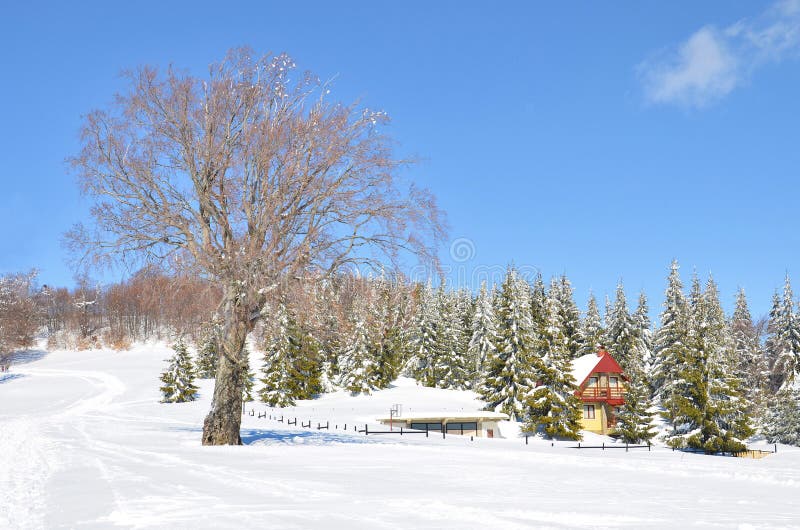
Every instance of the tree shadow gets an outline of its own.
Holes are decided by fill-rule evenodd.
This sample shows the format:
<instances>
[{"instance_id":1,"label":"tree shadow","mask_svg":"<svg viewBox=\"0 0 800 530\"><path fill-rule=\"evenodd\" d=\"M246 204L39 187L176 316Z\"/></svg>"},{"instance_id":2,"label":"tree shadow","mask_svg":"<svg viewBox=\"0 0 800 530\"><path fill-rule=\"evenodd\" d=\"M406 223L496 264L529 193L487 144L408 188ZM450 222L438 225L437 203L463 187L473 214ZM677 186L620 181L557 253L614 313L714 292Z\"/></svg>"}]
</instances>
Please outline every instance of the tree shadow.
<instances>
[{"instance_id":1,"label":"tree shadow","mask_svg":"<svg viewBox=\"0 0 800 530\"><path fill-rule=\"evenodd\" d=\"M11 365L28 364L40 360L48 355L49 352L37 349L35 350L25 350L13 352L5 355L0 361Z\"/></svg>"},{"instance_id":2,"label":"tree shadow","mask_svg":"<svg viewBox=\"0 0 800 530\"><path fill-rule=\"evenodd\" d=\"M243 429L241 433L242 443L246 445L327 445L350 444L378 444L393 443L389 440L372 438L366 436L357 436L349 434L340 434L331 432L313 431L289 431L277 430Z\"/></svg>"},{"instance_id":3,"label":"tree shadow","mask_svg":"<svg viewBox=\"0 0 800 530\"><path fill-rule=\"evenodd\" d=\"M3 373L5 374L0 374L0 384L6 383L11 381L25 377L25 375L16 373Z\"/></svg>"},{"instance_id":4,"label":"tree shadow","mask_svg":"<svg viewBox=\"0 0 800 530\"><path fill-rule=\"evenodd\" d=\"M399 441L394 438L389 438L351 434L320 431L282 430L252 429L241 429L240 434L243 445L298 445L315 446L351 444L394 444ZM202 433L202 427L175 427L170 430Z\"/></svg>"}]
</instances>

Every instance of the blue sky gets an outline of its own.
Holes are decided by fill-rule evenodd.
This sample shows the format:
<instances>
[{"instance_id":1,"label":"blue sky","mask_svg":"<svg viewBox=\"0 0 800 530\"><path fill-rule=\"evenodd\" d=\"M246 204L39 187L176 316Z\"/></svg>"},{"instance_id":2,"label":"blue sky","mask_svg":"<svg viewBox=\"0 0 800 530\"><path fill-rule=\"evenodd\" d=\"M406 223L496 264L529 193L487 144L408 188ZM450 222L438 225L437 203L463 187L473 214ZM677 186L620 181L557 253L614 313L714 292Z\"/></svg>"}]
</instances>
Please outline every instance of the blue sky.
<instances>
[{"instance_id":1,"label":"blue sky","mask_svg":"<svg viewBox=\"0 0 800 530\"><path fill-rule=\"evenodd\" d=\"M712 272L730 311L737 286L746 288L755 315L766 313L772 293L788 270L800 287L797 196L800 189L800 1L788 2L657 2L653 1L548 3L393 2L159 2L5 3L0 12L0 100L3 104L0 234L0 273L39 267L42 282L65 285L73 283L60 242L64 230L86 217L86 207L63 160L78 151L77 132L82 114L107 104L122 85L119 70L142 64L173 64L200 72L233 46L248 45L259 51L288 52L300 67L335 80L335 96L387 111L394 118L390 130L401 154L421 158L407 176L434 191L448 215L452 240L469 239L468 260L454 261L446 244L441 254L454 279L469 282L476 270L513 263L540 269L545 277L566 272L582 307L591 288L602 299L622 278L631 299L644 288L657 314L670 261L678 258L686 283L694 268L703 279Z\"/></svg>"}]
</instances>

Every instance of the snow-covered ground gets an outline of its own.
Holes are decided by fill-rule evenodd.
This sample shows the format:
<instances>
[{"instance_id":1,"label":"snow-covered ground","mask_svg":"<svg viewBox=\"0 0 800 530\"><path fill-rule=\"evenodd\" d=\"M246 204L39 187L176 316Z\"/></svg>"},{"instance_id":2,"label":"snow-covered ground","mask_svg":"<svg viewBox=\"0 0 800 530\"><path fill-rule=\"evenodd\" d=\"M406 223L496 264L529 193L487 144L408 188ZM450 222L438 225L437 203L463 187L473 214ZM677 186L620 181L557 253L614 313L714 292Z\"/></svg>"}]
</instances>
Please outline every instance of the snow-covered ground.
<instances>
[{"instance_id":1,"label":"snow-covered ground","mask_svg":"<svg viewBox=\"0 0 800 530\"><path fill-rule=\"evenodd\" d=\"M164 346L140 346L131 351L33 352L0 377L0 528L168 528L432 528L631 527L800 527L800 449L780 446L778 453L759 460L693 455L656 447L652 450L575 450L573 444L519 439L512 423L500 429L508 439L481 439L359 434L352 431L354 423L378 428L373 419L386 416L392 403L401 403L406 413L423 410L476 410L481 406L470 393L423 388L406 379L372 396L353 397L339 392L279 412L251 402L243 422L244 447L204 447L198 442L213 383L202 380L200 401L184 404L159 404L158 375L170 353ZM249 414L250 410L299 420L297 427ZM316 430L317 423L329 421L331 430ZM584 444L611 440L594 436ZM311 420L313 429L299 427Z\"/></svg>"}]
</instances>

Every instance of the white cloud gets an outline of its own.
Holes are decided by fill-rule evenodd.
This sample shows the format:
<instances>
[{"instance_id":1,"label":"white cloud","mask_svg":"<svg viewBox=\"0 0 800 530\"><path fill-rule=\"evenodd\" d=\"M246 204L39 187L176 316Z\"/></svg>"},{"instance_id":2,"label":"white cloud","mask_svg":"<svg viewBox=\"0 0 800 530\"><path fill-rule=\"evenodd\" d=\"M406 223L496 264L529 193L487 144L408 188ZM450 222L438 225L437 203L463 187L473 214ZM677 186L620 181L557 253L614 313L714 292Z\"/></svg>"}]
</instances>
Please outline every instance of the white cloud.
<instances>
[{"instance_id":1,"label":"white cloud","mask_svg":"<svg viewBox=\"0 0 800 530\"><path fill-rule=\"evenodd\" d=\"M658 104L674 104L690 107L702 107L723 98L743 82L760 66L767 62L781 62L785 57L800 54L800 0L781 0L755 18L742 20L720 31L709 25L694 33L682 44L639 65L639 72L647 101Z\"/></svg>"}]
</instances>

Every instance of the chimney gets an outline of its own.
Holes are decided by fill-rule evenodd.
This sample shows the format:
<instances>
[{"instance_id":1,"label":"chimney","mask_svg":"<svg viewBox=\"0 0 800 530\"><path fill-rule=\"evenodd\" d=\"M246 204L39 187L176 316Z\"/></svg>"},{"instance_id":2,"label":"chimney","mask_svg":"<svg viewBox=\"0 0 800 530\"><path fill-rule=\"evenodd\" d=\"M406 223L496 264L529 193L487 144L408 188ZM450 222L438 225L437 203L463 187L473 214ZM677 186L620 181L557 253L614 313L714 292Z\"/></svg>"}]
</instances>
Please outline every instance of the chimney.
<instances>
[{"instance_id":1,"label":"chimney","mask_svg":"<svg viewBox=\"0 0 800 530\"><path fill-rule=\"evenodd\" d=\"M601 344L597 353L598 358L599 357L602 357L609 353L607 351L604 346L604 345Z\"/></svg>"}]
</instances>

